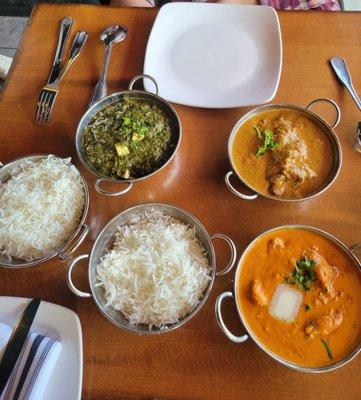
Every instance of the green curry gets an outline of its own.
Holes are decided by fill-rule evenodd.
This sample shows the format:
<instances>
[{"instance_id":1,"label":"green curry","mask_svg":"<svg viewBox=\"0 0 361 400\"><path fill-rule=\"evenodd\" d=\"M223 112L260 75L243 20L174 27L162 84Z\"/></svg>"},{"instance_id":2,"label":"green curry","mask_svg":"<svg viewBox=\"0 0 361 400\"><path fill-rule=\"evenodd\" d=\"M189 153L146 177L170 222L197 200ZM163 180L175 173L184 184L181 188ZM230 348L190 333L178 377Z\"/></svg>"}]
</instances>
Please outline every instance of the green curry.
<instances>
[{"instance_id":1,"label":"green curry","mask_svg":"<svg viewBox=\"0 0 361 400\"><path fill-rule=\"evenodd\" d=\"M128 179L141 177L152 172L161 166L165 160L170 148L171 129L169 120L164 111L156 104L152 102L125 96L122 100L106 107L98 112L83 132L83 145L86 157L96 170L102 174L117 179Z\"/></svg>"}]
</instances>

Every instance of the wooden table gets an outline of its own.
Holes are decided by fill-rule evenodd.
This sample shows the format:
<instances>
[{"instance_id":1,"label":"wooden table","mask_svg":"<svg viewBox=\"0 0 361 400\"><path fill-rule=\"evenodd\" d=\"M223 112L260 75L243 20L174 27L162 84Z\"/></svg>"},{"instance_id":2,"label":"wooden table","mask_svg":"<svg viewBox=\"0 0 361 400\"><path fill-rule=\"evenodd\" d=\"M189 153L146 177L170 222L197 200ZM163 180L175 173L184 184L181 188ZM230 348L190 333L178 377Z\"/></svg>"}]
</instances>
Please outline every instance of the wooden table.
<instances>
[{"instance_id":1,"label":"wooden table","mask_svg":"<svg viewBox=\"0 0 361 400\"><path fill-rule=\"evenodd\" d=\"M50 152L63 156L72 156L88 180L91 200L88 219L91 229L88 239L76 253L88 252L101 228L114 215L135 204L154 201L176 204L190 211L203 222L210 233L223 232L234 238L240 252L254 236L267 228L286 223L309 224L327 230L348 244L361 240L361 157L353 148L355 130L360 114L347 92L337 83L326 60L335 55L346 57L357 88L361 88L361 14L353 13L299 12L279 13L284 45L284 64L280 86L275 101L304 105L318 97L329 97L337 101L343 112L342 121L336 130L342 143L344 158L342 170L335 184L324 195L304 203L288 205L261 199L251 202L238 199L227 190L223 178L229 167L226 148L227 138L234 124L247 109L209 110L176 106L183 124L184 134L180 149L171 165L151 179L137 184L129 194L115 198L103 197L94 191L94 177L84 170L77 159L74 144L75 131L101 67L103 47L98 38L99 32L109 24L120 23L128 26L129 35L124 42L114 47L110 71L109 91L124 89L132 77L141 72L147 39L157 12L153 9L120 9L107 7L43 5L35 8L27 28L0 103L0 158L4 163L25 154ZM218 328L214 315L214 301L219 292L232 288L233 274L217 279L208 301L197 317L185 326L171 333L153 337L140 337L118 330L102 316L91 299L78 299L66 287L65 278L68 263L54 259L44 265L24 270L0 270L0 294L5 295L31 297L40 296L45 300L69 307L79 315L83 327L84 347L84 368L83 399L105 399L142 400L155 398L192 400L275 399L361 399L361 356L340 370L317 376L295 372L279 365L250 342L240 345L229 342ZM74 16L74 30L87 30L90 35L85 50L66 79L57 102L52 123L49 127L37 127L33 121L37 96L48 74L55 46L59 19L67 15ZM229 323L237 333L242 331L234 308L229 304ZM88 290L85 264L76 275L77 285ZM220 262L226 260L228 249L217 246Z\"/></svg>"}]
</instances>

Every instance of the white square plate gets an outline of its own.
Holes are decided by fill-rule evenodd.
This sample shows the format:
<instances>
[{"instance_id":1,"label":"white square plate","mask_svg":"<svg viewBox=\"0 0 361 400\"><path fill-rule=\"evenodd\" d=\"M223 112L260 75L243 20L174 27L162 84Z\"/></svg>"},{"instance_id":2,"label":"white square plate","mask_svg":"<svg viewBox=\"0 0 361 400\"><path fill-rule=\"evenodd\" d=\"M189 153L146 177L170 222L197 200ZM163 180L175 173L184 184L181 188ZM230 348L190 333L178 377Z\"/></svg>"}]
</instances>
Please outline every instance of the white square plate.
<instances>
[{"instance_id":1,"label":"white square plate","mask_svg":"<svg viewBox=\"0 0 361 400\"><path fill-rule=\"evenodd\" d=\"M40 305L32 326L31 330L60 341L63 346L53 372L44 393L42 400L81 400L83 365L83 354L81 325L78 316L72 311L62 306L42 301ZM14 297L6 297L0 296L0 322L7 324L11 327L15 326L17 321L29 299Z\"/></svg>"},{"instance_id":2,"label":"white square plate","mask_svg":"<svg viewBox=\"0 0 361 400\"><path fill-rule=\"evenodd\" d=\"M282 46L280 26L277 14L273 8L266 6L258 6L188 3L171 3L162 7L155 21L147 44L144 67L144 73L152 76L158 83L160 96L175 103L198 107L215 108L227 108L254 105L271 101L275 96L279 83L282 65ZM145 89L152 91L152 83L144 79Z\"/></svg>"}]
</instances>

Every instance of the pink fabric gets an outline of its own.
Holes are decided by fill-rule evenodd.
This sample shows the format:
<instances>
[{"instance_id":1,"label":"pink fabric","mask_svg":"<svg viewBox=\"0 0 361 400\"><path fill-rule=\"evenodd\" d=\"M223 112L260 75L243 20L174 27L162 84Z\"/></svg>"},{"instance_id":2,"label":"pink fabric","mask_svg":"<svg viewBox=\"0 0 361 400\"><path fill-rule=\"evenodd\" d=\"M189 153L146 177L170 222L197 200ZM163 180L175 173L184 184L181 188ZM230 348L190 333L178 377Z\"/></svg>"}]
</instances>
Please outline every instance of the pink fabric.
<instances>
[{"instance_id":1,"label":"pink fabric","mask_svg":"<svg viewBox=\"0 0 361 400\"><path fill-rule=\"evenodd\" d=\"M261 5L268 5L276 9L291 10L301 10L318 9L328 11L336 11L341 9L339 5L338 0L260 0Z\"/></svg>"}]
</instances>

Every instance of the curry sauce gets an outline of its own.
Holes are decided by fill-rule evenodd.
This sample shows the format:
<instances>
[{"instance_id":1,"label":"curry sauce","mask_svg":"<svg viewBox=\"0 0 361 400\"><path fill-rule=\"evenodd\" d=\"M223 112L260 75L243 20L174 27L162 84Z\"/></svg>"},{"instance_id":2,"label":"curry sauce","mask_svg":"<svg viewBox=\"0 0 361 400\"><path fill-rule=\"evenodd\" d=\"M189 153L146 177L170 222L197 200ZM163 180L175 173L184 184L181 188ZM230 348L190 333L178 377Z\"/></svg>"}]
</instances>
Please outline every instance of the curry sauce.
<instances>
[{"instance_id":1,"label":"curry sauce","mask_svg":"<svg viewBox=\"0 0 361 400\"><path fill-rule=\"evenodd\" d=\"M323 128L305 114L293 109L282 108L259 113L245 121L238 129L233 140L231 150L231 159L235 170L247 185L259 193L286 199L294 199L306 197L319 190L324 184L328 182L333 171L335 162L334 152L330 141Z\"/></svg>"},{"instance_id":2,"label":"curry sauce","mask_svg":"<svg viewBox=\"0 0 361 400\"><path fill-rule=\"evenodd\" d=\"M361 272L353 259L344 251L329 239L316 232L300 228L281 228L265 234L251 246L243 258L236 284L237 300L247 328L252 332L261 344L274 354L288 361L304 367L319 367L332 364L346 357L359 345L361 338ZM272 316L269 309L275 290L282 284L297 289L302 295L302 303L293 322L286 322ZM310 272L308 279L295 275L297 260L308 260Z\"/></svg>"},{"instance_id":3,"label":"curry sauce","mask_svg":"<svg viewBox=\"0 0 361 400\"><path fill-rule=\"evenodd\" d=\"M116 179L134 179L146 176L162 166L169 157L171 150L171 122L162 108L154 102L138 99L132 96L124 96L123 99L110 104L98 111L88 125L83 130L82 141L87 161L100 173L105 176Z\"/></svg>"}]
</instances>

